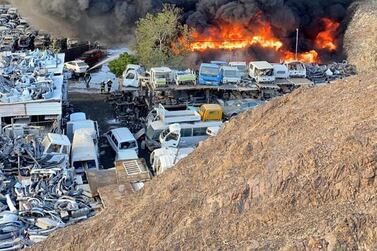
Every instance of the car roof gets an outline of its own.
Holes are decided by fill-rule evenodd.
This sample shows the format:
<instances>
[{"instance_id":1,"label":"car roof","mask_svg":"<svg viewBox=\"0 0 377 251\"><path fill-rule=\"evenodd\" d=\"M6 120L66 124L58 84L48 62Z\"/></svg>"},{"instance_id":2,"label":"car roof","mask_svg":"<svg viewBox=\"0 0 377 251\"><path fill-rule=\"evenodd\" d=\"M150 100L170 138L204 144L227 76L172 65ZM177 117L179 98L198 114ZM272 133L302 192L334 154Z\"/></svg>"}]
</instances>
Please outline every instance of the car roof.
<instances>
[{"instance_id":1,"label":"car roof","mask_svg":"<svg viewBox=\"0 0 377 251\"><path fill-rule=\"evenodd\" d=\"M125 141L130 141L134 140L136 141L135 137L133 135L128 128L119 128L111 130L112 133L117 139L118 140L122 142Z\"/></svg>"},{"instance_id":2,"label":"car roof","mask_svg":"<svg viewBox=\"0 0 377 251\"><path fill-rule=\"evenodd\" d=\"M217 104L203 104L202 107L209 110L219 110L217 109L221 110L221 106Z\"/></svg>"},{"instance_id":3,"label":"car roof","mask_svg":"<svg viewBox=\"0 0 377 251\"><path fill-rule=\"evenodd\" d=\"M220 68L220 66L216 64L210 63L202 63L201 66L202 68L202 66L216 68Z\"/></svg>"},{"instance_id":4,"label":"car roof","mask_svg":"<svg viewBox=\"0 0 377 251\"><path fill-rule=\"evenodd\" d=\"M85 63L85 61L81 60L75 60L67 62L68 63Z\"/></svg>"},{"instance_id":5,"label":"car roof","mask_svg":"<svg viewBox=\"0 0 377 251\"><path fill-rule=\"evenodd\" d=\"M47 134L47 135L51 142L51 143L66 146L70 146L71 144L67 136L65 135L50 133Z\"/></svg>"},{"instance_id":6,"label":"car roof","mask_svg":"<svg viewBox=\"0 0 377 251\"><path fill-rule=\"evenodd\" d=\"M271 69L274 67L271 64L266 61L254 61L249 63L251 64L249 65L254 65L256 68L261 69Z\"/></svg>"},{"instance_id":7,"label":"car roof","mask_svg":"<svg viewBox=\"0 0 377 251\"><path fill-rule=\"evenodd\" d=\"M167 72L171 72L172 70L168 67L155 67L150 69L152 70L150 71L158 71Z\"/></svg>"},{"instance_id":8,"label":"car roof","mask_svg":"<svg viewBox=\"0 0 377 251\"><path fill-rule=\"evenodd\" d=\"M231 66L222 66L221 68L224 70L233 70L237 71L239 69L237 67Z\"/></svg>"}]
</instances>

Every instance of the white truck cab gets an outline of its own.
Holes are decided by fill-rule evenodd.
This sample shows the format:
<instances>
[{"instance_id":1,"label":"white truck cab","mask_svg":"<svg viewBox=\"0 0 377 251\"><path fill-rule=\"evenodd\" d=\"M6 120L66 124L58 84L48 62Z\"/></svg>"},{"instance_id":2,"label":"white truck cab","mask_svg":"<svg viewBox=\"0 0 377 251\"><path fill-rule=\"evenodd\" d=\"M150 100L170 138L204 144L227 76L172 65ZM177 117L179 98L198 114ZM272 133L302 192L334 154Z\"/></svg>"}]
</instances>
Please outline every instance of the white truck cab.
<instances>
[{"instance_id":1,"label":"white truck cab","mask_svg":"<svg viewBox=\"0 0 377 251\"><path fill-rule=\"evenodd\" d=\"M257 83L262 84L270 84L275 82L274 69L272 65L266 61L254 61L249 63L249 77L255 80Z\"/></svg>"},{"instance_id":2,"label":"white truck cab","mask_svg":"<svg viewBox=\"0 0 377 251\"><path fill-rule=\"evenodd\" d=\"M286 67L288 68L289 76L292 78L306 78L307 75L306 68L305 64L301 62L297 61L293 61L289 62L285 62Z\"/></svg>"},{"instance_id":3,"label":"white truck cab","mask_svg":"<svg viewBox=\"0 0 377 251\"><path fill-rule=\"evenodd\" d=\"M225 84L236 84L240 82L241 81L241 77L237 67L227 66L223 66L221 67L222 83Z\"/></svg>"},{"instance_id":4,"label":"white truck cab","mask_svg":"<svg viewBox=\"0 0 377 251\"><path fill-rule=\"evenodd\" d=\"M188 147L190 148L162 148L154 150L151 154L150 160L151 162L152 168L155 174L155 175L159 175L166 171L167 170L173 167L182 159L186 157L196 149L192 147Z\"/></svg>"},{"instance_id":5,"label":"white truck cab","mask_svg":"<svg viewBox=\"0 0 377 251\"><path fill-rule=\"evenodd\" d=\"M134 87L136 88L140 86L140 81L143 74L144 76L145 72L145 71L143 67L139 65L132 64L128 64L126 69L123 73L122 78L123 76L123 86L126 87Z\"/></svg>"},{"instance_id":6,"label":"white truck cab","mask_svg":"<svg viewBox=\"0 0 377 251\"><path fill-rule=\"evenodd\" d=\"M238 70L239 77L244 78L242 77L247 77L247 66L246 62L230 62L229 65L233 67L236 67Z\"/></svg>"},{"instance_id":7,"label":"white truck cab","mask_svg":"<svg viewBox=\"0 0 377 251\"><path fill-rule=\"evenodd\" d=\"M173 82L173 74L172 70L168 67L155 67L150 69L150 79L152 86L156 88L157 87L165 86Z\"/></svg>"},{"instance_id":8,"label":"white truck cab","mask_svg":"<svg viewBox=\"0 0 377 251\"><path fill-rule=\"evenodd\" d=\"M289 74L287 66L283 64L278 64L274 63L273 66L274 71L274 75L276 79L287 79L289 78Z\"/></svg>"},{"instance_id":9,"label":"white truck cab","mask_svg":"<svg viewBox=\"0 0 377 251\"><path fill-rule=\"evenodd\" d=\"M67 136L65 135L50 133L48 133L45 137L42 142L43 148L44 146L44 154L52 153L65 154L69 155L70 153L71 148L71 144Z\"/></svg>"},{"instance_id":10,"label":"white truck cab","mask_svg":"<svg viewBox=\"0 0 377 251\"><path fill-rule=\"evenodd\" d=\"M127 160L138 159L138 146L137 142L135 138L128 128L119 128L108 131L105 135L112 149L115 151L116 155L116 160Z\"/></svg>"}]
</instances>

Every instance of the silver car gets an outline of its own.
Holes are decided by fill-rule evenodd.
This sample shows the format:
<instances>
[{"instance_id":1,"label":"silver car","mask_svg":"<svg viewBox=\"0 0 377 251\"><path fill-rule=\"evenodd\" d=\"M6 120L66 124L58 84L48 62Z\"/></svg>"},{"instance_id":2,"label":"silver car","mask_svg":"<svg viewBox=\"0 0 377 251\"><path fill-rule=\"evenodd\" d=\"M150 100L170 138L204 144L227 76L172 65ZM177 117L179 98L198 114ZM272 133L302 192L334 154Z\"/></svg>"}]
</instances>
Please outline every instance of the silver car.
<instances>
[{"instance_id":1,"label":"silver car","mask_svg":"<svg viewBox=\"0 0 377 251\"><path fill-rule=\"evenodd\" d=\"M264 103L264 101L255 99L242 99L240 100L231 100L227 101L219 100L219 102L223 109L224 117L228 119L241 113L254 108Z\"/></svg>"}]
</instances>

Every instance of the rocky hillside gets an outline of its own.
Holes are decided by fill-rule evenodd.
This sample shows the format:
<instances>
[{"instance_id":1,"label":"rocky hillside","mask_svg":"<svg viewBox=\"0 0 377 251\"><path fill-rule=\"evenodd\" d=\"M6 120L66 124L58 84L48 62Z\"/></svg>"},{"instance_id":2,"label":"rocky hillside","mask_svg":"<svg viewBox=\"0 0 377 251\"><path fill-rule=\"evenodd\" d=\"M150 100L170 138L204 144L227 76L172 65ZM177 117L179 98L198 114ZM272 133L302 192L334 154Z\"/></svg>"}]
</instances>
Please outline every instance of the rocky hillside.
<instances>
[{"instance_id":1,"label":"rocky hillside","mask_svg":"<svg viewBox=\"0 0 377 251\"><path fill-rule=\"evenodd\" d=\"M178 167L151 181L142 192L125 200L116 207L107 209L89 221L56 232L45 242L35 246L34 250L147 250L240 249L247 248L251 250L377 250L377 180L377 74L355 77L326 86L301 89L289 95L277 99L255 110L238 116L225 125L218 137L212 138L201 144L194 153L179 163Z\"/></svg>"},{"instance_id":2,"label":"rocky hillside","mask_svg":"<svg viewBox=\"0 0 377 251\"><path fill-rule=\"evenodd\" d=\"M350 63L355 64L360 72L375 70L377 69L377 20L377 0L363 0L353 5L353 15L345 34L344 43L345 52Z\"/></svg>"}]
</instances>

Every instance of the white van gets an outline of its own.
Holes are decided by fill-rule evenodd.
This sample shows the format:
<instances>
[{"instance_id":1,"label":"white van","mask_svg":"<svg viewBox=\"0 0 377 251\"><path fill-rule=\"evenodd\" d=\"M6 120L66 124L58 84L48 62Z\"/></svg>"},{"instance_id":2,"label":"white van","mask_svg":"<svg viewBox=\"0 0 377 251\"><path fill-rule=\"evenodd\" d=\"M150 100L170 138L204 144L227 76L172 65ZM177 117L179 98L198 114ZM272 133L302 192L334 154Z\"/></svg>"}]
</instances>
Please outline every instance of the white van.
<instances>
[{"instance_id":1,"label":"white van","mask_svg":"<svg viewBox=\"0 0 377 251\"><path fill-rule=\"evenodd\" d=\"M83 129L80 129L75 132L73 139L71 154L71 166L75 169L76 174L80 175L84 175L86 170L99 170L99 166L98 155L96 147L94 142L92 136Z\"/></svg>"},{"instance_id":2,"label":"white van","mask_svg":"<svg viewBox=\"0 0 377 251\"><path fill-rule=\"evenodd\" d=\"M138 146L137 142L135 138L128 128L117 128L119 129L114 129L109 131L105 135L109 143L112 148L116 153L116 160L127 160L138 159Z\"/></svg>"},{"instance_id":3,"label":"white van","mask_svg":"<svg viewBox=\"0 0 377 251\"><path fill-rule=\"evenodd\" d=\"M159 139L162 147L179 147L179 148L196 146L200 142L206 140L209 136L207 133L208 128L221 127L222 123L221 121L211 121L209 122L201 122L190 124L183 123L181 124L173 124L167 127L160 135Z\"/></svg>"}]
</instances>

